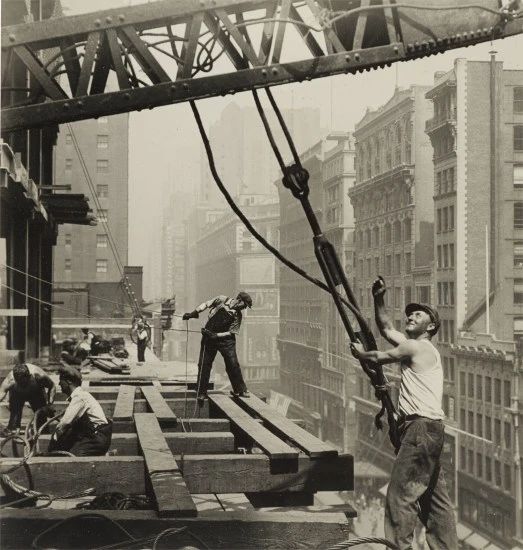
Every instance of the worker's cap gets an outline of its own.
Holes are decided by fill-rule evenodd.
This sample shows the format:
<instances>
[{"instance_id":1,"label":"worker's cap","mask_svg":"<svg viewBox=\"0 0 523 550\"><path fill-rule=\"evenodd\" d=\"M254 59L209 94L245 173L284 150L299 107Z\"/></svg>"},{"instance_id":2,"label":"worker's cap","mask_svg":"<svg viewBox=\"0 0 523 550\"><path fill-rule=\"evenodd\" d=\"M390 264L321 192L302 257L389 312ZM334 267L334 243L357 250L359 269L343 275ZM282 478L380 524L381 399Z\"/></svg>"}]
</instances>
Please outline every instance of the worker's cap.
<instances>
[{"instance_id":1,"label":"worker's cap","mask_svg":"<svg viewBox=\"0 0 523 550\"><path fill-rule=\"evenodd\" d=\"M253 302L251 297L248 293L244 291L240 291L237 296L237 299L241 299L249 308L252 308L252 304Z\"/></svg>"},{"instance_id":2,"label":"worker's cap","mask_svg":"<svg viewBox=\"0 0 523 550\"><path fill-rule=\"evenodd\" d=\"M21 380L26 379L30 376L30 372L29 369L25 363L20 363L22 364L18 364L13 367L13 376L15 380L17 382Z\"/></svg>"},{"instance_id":3,"label":"worker's cap","mask_svg":"<svg viewBox=\"0 0 523 550\"><path fill-rule=\"evenodd\" d=\"M416 311L422 311L428 314L435 326L435 327L431 332L432 336L437 333L440 327L441 323L439 315L437 311L430 306L426 304L415 303L411 303L406 306L405 313L408 317L412 313Z\"/></svg>"},{"instance_id":4,"label":"worker's cap","mask_svg":"<svg viewBox=\"0 0 523 550\"><path fill-rule=\"evenodd\" d=\"M60 378L73 383L78 386L80 386L82 382L82 375L78 369L70 365L66 366L65 365L59 368L59 374Z\"/></svg>"},{"instance_id":5,"label":"worker's cap","mask_svg":"<svg viewBox=\"0 0 523 550\"><path fill-rule=\"evenodd\" d=\"M82 326L81 331L85 333L89 332L89 329L87 327L83 327Z\"/></svg>"}]
</instances>

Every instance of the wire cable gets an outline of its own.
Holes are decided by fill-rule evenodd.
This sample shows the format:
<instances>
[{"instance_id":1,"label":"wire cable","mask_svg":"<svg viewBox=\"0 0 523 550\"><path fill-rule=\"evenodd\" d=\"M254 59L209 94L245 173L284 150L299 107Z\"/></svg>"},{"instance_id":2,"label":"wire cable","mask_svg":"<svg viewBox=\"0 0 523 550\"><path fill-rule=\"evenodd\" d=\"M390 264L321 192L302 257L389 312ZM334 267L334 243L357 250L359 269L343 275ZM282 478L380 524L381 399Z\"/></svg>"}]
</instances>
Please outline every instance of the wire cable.
<instances>
[{"instance_id":1,"label":"wire cable","mask_svg":"<svg viewBox=\"0 0 523 550\"><path fill-rule=\"evenodd\" d=\"M256 229L235 202L224 185L217 171L212 150L198 110L194 101L190 100L190 104L206 150L210 169L214 179L219 189L223 195L226 201L234 212L257 241L276 257L280 262L297 274L331 295L331 292L328 286L320 280L313 277L286 257L277 249L266 240ZM340 295L341 300L355 316L359 315L359 313L352 304Z\"/></svg>"}]
</instances>

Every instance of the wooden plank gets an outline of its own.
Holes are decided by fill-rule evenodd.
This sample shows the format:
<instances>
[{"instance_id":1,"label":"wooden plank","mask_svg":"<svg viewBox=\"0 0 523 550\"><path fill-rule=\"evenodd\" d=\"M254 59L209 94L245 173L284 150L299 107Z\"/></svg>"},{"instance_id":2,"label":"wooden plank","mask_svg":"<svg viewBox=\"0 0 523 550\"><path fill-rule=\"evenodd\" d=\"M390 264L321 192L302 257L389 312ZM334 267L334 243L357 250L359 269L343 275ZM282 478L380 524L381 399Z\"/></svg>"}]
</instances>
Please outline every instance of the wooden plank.
<instances>
[{"instance_id":1,"label":"wooden plank","mask_svg":"<svg viewBox=\"0 0 523 550\"><path fill-rule=\"evenodd\" d=\"M141 386L141 390L151 410L159 420L175 420L176 416L156 387L152 386Z\"/></svg>"},{"instance_id":2,"label":"wooden plank","mask_svg":"<svg viewBox=\"0 0 523 550\"><path fill-rule=\"evenodd\" d=\"M173 456L183 471L183 478L190 493L239 493L297 491L330 491L353 490L353 456L346 454L313 460L302 454L298 458L298 468L296 472L279 471L265 454L242 455L238 454L196 455ZM9 474L14 481L28 487L29 482L27 476L29 471L33 489L49 494L61 494L93 487L97 494L109 491L128 493L143 493L147 489L143 457L103 457L36 457L28 460L28 469L20 468ZM0 461L0 473L19 463L19 458L5 458Z\"/></svg>"},{"instance_id":3,"label":"wooden plank","mask_svg":"<svg viewBox=\"0 0 523 550\"><path fill-rule=\"evenodd\" d=\"M230 432L231 427L229 419L217 419L197 418L195 419L184 419L183 422L179 422L175 425L170 421L165 422L159 421L160 426L164 429L170 432L184 432L184 428L190 433L207 432ZM116 422L113 422L113 438L115 433L135 433L135 429L134 422L130 421L120 421Z\"/></svg>"},{"instance_id":4,"label":"wooden plank","mask_svg":"<svg viewBox=\"0 0 523 550\"><path fill-rule=\"evenodd\" d=\"M134 411L134 403L136 390L134 386L125 385L121 385L118 394L113 414L113 421L132 420Z\"/></svg>"},{"instance_id":5,"label":"wooden plank","mask_svg":"<svg viewBox=\"0 0 523 550\"><path fill-rule=\"evenodd\" d=\"M281 437L291 441L306 453L312 458L328 456L334 456L338 454L337 449L331 445L322 441L318 438L298 426L262 401L257 397L252 395L248 398L240 398L239 402L243 408L258 415L264 422L264 424L268 426Z\"/></svg>"},{"instance_id":6,"label":"wooden plank","mask_svg":"<svg viewBox=\"0 0 523 550\"><path fill-rule=\"evenodd\" d=\"M229 432L164 432L164 437L172 454L230 454L235 452L235 440L233 434ZM115 451L117 456L141 456L138 439L136 433L116 433L113 431L110 450ZM19 445L14 446L7 444L3 449L2 453L6 456L23 456L23 447ZM51 435L45 434L40 436L39 441L41 450L46 452Z\"/></svg>"},{"instance_id":7,"label":"wooden plank","mask_svg":"<svg viewBox=\"0 0 523 550\"><path fill-rule=\"evenodd\" d=\"M292 448L257 422L248 414L243 410L228 396L217 394L211 394L209 397L210 402L215 406L245 435L253 440L255 444L268 454L271 459L297 459L298 455L298 451Z\"/></svg>"},{"instance_id":8,"label":"wooden plank","mask_svg":"<svg viewBox=\"0 0 523 550\"><path fill-rule=\"evenodd\" d=\"M149 413L135 414L135 423L140 446L143 454L156 504L159 517L191 517L197 515L196 506L191 497L177 463L172 454L159 425L155 415Z\"/></svg>"},{"instance_id":9,"label":"wooden plank","mask_svg":"<svg viewBox=\"0 0 523 550\"><path fill-rule=\"evenodd\" d=\"M101 400L117 400L119 391L119 387L113 386L114 387L95 386L91 385L88 391L94 398ZM186 395L187 398L196 399L196 392L193 390L189 390L185 391L184 389L174 387L171 389L165 389L161 388L160 392L164 399L174 399L172 398L184 399ZM55 400L59 401L65 401L68 397L58 389ZM134 388L135 390L136 386L124 383L123 385Z\"/></svg>"},{"instance_id":10,"label":"wooden plank","mask_svg":"<svg viewBox=\"0 0 523 550\"><path fill-rule=\"evenodd\" d=\"M224 512L221 508L217 510L213 503L214 497L210 495L200 495L210 502L209 510L195 518L161 519L151 510L108 510L102 511L107 518L115 521L137 538L155 536L166 528L187 526L188 530L197 534L207 547L219 550L267 550L277 548L298 548L305 550L329 548L350 538L349 523L344 514L321 512L316 513L287 510L283 513L252 511L244 511ZM101 522L95 518L80 518L85 514L84 510L62 510L26 508L22 509L4 509L0 520L2 548L30 548L34 538L45 530L65 519L70 526L81 525L82 533L90 531ZM189 535L185 538L181 532L175 538L163 540L159 547L167 547L168 543L176 541L179 547L194 547L195 542ZM43 538L42 542L48 542L50 538ZM61 536L66 536L62 529Z\"/></svg>"}]
</instances>

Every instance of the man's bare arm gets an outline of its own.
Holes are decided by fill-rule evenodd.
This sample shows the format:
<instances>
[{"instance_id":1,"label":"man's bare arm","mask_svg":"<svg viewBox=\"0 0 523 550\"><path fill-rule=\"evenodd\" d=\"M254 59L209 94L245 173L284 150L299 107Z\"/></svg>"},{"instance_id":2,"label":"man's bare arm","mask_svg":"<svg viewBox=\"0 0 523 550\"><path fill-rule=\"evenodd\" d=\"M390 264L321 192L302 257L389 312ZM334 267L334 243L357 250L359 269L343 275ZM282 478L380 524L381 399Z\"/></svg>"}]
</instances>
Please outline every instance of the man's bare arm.
<instances>
[{"instance_id":1,"label":"man's bare arm","mask_svg":"<svg viewBox=\"0 0 523 550\"><path fill-rule=\"evenodd\" d=\"M2 382L0 386L0 401L4 400L8 392L14 384L8 375Z\"/></svg>"},{"instance_id":2,"label":"man's bare arm","mask_svg":"<svg viewBox=\"0 0 523 550\"><path fill-rule=\"evenodd\" d=\"M388 350L382 351L377 350L367 351L364 350L362 344L351 344L351 351L356 358L373 363L377 365L381 365L398 362L404 359L412 357L416 351L416 342L406 339L397 346Z\"/></svg>"},{"instance_id":3,"label":"man's bare arm","mask_svg":"<svg viewBox=\"0 0 523 550\"><path fill-rule=\"evenodd\" d=\"M377 326L381 335L391 344L396 346L408 340L404 334L396 330L386 310L384 299L386 288L385 283L382 277L378 277L374 282L372 288L372 292L374 300L375 318Z\"/></svg>"}]
</instances>

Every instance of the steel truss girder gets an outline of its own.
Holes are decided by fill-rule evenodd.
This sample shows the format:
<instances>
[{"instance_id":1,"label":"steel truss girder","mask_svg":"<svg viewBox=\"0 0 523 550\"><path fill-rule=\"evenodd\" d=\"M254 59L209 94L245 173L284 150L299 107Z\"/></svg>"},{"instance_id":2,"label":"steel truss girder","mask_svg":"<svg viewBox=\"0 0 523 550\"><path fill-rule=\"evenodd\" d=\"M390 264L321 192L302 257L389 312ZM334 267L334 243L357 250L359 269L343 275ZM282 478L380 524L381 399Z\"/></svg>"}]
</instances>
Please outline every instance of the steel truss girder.
<instances>
[{"instance_id":1,"label":"steel truss girder","mask_svg":"<svg viewBox=\"0 0 523 550\"><path fill-rule=\"evenodd\" d=\"M392 0L381 0L382 8L378 11L360 10L331 24L324 23L330 17L360 4L360 0L161 0L154 3L4 27L1 36L3 68L2 95L3 103L2 128L4 132L114 114L286 83L303 81L335 74L361 71L399 61L413 59L455 48L523 32L523 19L514 19L510 13L491 13L500 9L500 0L476 0L488 10L470 9L451 12L395 8ZM20 100L20 91L10 94L10 76L16 65L25 67L34 83L22 105L10 103L11 94ZM213 61L202 64L199 60L208 50L202 41L202 34L209 37L230 62L218 75ZM301 61L286 60L286 41L292 31L295 43L303 48ZM163 44L172 51L159 53L147 35L158 35L158 28L166 38ZM111 90L108 85L110 74L115 74L118 91ZM462 0L440 0L451 8L463 4ZM425 6L428 0L409 0L410 5ZM361 0L361 6L371 5L370 0Z\"/></svg>"}]
</instances>

